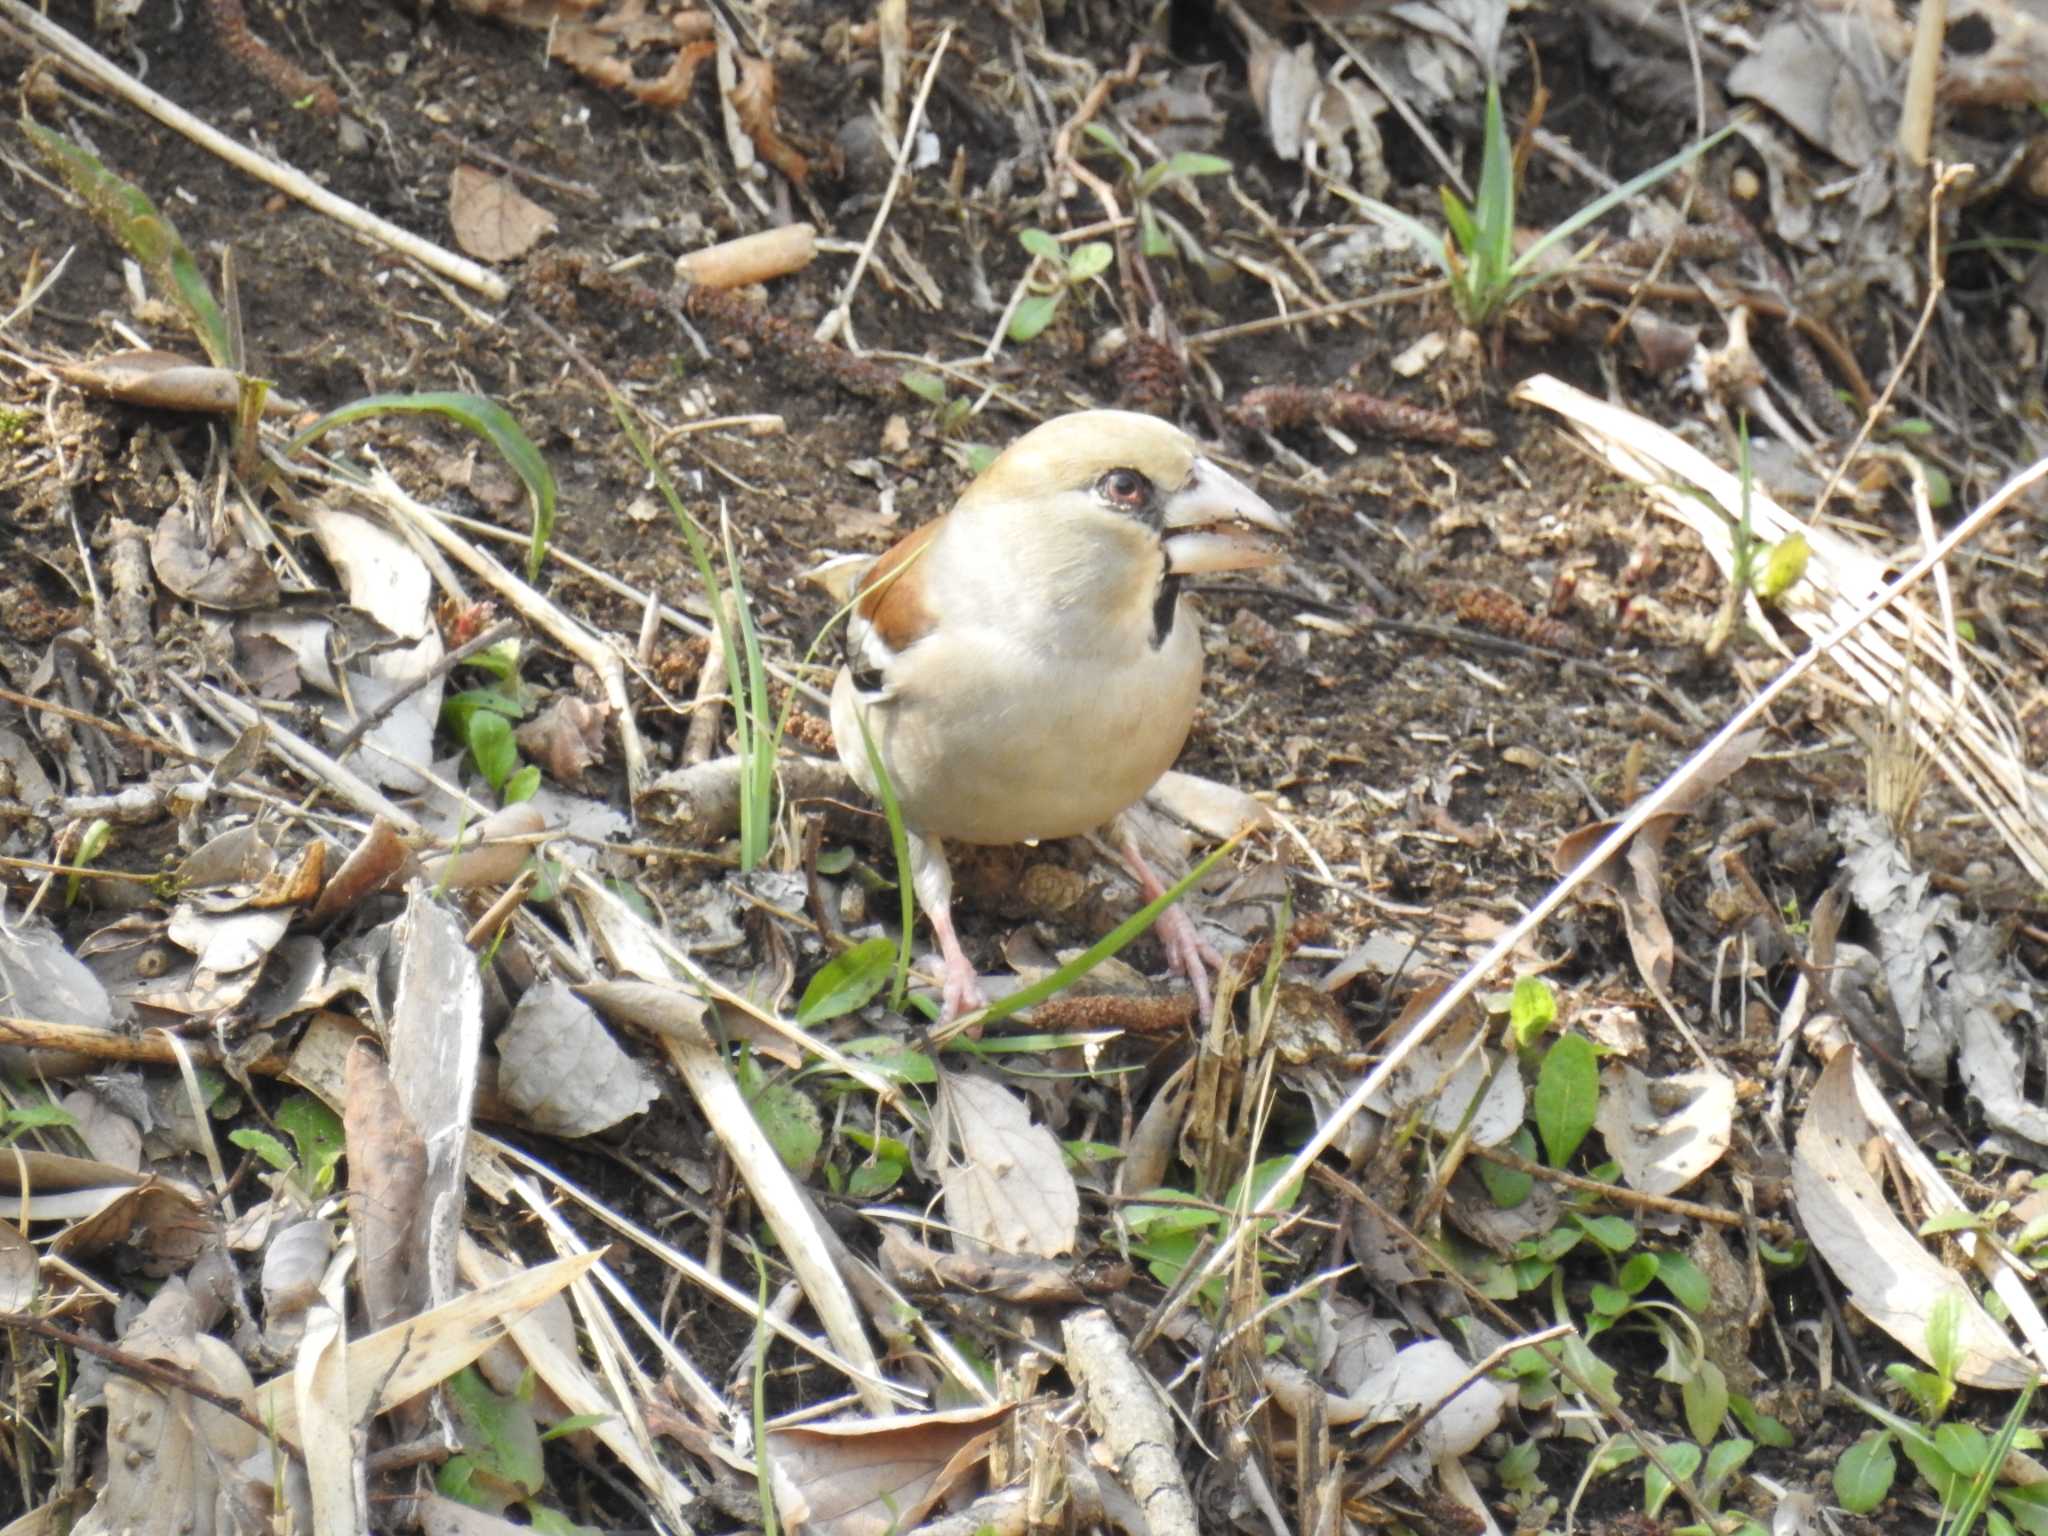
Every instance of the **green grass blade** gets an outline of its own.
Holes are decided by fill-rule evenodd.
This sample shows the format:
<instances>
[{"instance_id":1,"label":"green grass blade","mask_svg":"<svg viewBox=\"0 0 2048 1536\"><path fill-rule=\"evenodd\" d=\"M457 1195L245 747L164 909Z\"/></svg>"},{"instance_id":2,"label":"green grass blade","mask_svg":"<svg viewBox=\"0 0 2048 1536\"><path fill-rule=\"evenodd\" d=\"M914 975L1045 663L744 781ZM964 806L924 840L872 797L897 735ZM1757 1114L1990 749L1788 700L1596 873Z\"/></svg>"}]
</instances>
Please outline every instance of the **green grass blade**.
<instances>
[{"instance_id":1,"label":"green grass blade","mask_svg":"<svg viewBox=\"0 0 2048 1536\"><path fill-rule=\"evenodd\" d=\"M1706 138L1680 151L1588 204L1562 222L1548 230L1515 259L1508 271L1517 276L1534 269L1542 255L1615 207L1701 156L1733 132L1739 124L1739 119L1727 124Z\"/></svg>"},{"instance_id":2,"label":"green grass blade","mask_svg":"<svg viewBox=\"0 0 2048 1536\"><path fill-rule=\"evenodd\" d=\"M1242 841L1242 831L1221 844L1178 881L1088 949L1053 972L979 1010L955 1020L950 1032L997 1021L1054 995L1135 940Z\"/></svg>"},{"instance_id":3,"label":"green grass blade","mask_svg":"<svg viewBox=\"0 0 2048 1536\"><path fill-rule=\"evenodd\" d=\"M1403 211L1376 199L1360 198L1355 205L1372 221L1411 244L1419 254L1434 265L1443 277L1452 278L1455 274L1445 249L1443 232L1430 227Z\"/></svg>"},{"instance_id":4,"label":"green grass blade","mask_svg":"<svg viewBox=\"0 0 2048 1536\"><path fill-rule=\"evenodd\" d=\"M140 188L113 172L94 155L61 134L24 117L21 127L36 147L86 205L95 220L125 248L179 308L212 362L221 368L240 369L228 322L190 251L171 222Z\"/></svg>"},{"instance_id":5,"label":"green grass blade","mask_svg":"<svg viewBox=\"0 0 2048 1536\"><path fill-rule=\"evenodd\" d=\"M1477 290L1484 300L1498 301L1512 267L1515 208L1513 146L1507 132L1497 80L1489 80L1485 111L1480 179L1473 215L1477 236L1473 249Z\"/></svg>"},{"instance_id":6,"label":"green grass blade","mask_svg":"<svg viewBox=\"0 0 2048 1536\"><path fill-rule=\"evenodd\" d=\"M441 415L487 441L525 484L534 514L526 572L529 582L536 577L556 520L558 491L555 479L543 455L507 409L487 397L459 392L423 392L406 394L382 394L365 397L326 413L292 439L285 449L288 458L336 426L387 414L424 413Z\"/></svg>"},{"instance_id":7,"label":"green grass blade","mask_svg":"<svg viewBox=\"0 0 2048 1536\"><path fill-rule=\"evenodd\" d=\"M856 708L853 713L861 731L865 751L875 779L889 829L892 849L897 865L900 900L901 934L891 993L890 1008L894 1011L901 1011L907 990L915 912L914 881L912 877L907 832L894 786L869 727L864 708Z\"/></svg>"},{"instance_id":8,"label":"green grass blade","mask_svg":"<svg viewBox=\"0 0 2048 1536\"><path fill-rule=\"evenodd\" d=\"M776 763L780 742L779 720L772 725L767 688L767 671L726 512L721 504L721 523L729 586L735 608L744 675L731 684L736 715L745 712L749 724L741 736L743 788L741 843L741 868L750 870L766 859L771 839Z\"/></svg>"}]
</instances>

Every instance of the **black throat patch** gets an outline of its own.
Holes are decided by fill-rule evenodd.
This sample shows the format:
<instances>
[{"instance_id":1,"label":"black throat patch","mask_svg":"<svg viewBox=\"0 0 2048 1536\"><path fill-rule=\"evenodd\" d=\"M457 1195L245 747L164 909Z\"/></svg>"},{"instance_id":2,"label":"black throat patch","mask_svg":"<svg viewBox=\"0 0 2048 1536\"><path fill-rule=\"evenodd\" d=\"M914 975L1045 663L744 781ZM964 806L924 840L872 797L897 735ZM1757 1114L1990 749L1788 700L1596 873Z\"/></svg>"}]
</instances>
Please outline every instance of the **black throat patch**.
<instances>
[{"instance_id":1,"label":"black throat patch","mask_svg":"<svg viewBox=\"0 0 2048 1536\"><path fill-rule=\"evenodd\" d=\"M1169 569L1163 569L1152 612L1153 622L1151 645L1154 650L1161 648L1171 633L1177 614L1177 606L1183 577Z\"/></svg>"}]
</instances>

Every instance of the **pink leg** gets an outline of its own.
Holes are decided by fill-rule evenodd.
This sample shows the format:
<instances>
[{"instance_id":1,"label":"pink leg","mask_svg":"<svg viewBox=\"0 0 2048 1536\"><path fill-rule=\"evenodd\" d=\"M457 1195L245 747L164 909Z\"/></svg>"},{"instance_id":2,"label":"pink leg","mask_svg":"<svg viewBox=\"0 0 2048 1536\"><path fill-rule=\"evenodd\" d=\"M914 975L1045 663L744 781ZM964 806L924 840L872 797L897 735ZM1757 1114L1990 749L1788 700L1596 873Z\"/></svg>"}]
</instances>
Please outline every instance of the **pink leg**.
<instances>
[{"instance_id":1,"label":"pink leg","mask_svg":"<svg viewBox=\"0 0 2048 1536\"><path fill-rule=\"evenodd\" d=\"M1195 995L1198 1023L1206 1025L1212 1012L1208 971L1222 969L1223 957L1211 946L1201 939L1184 907L1179 902L1163 911L1156 924L1157 935L1168 956L1171 969L1187 979ZM1167 886L1144 859L1134 835L1127 826L1120 828L1120 854L1147 903L1159 898Z\"/></svg>"},{"instance_id":2,"label":"pink leg","mask_svg":"<svg viewBox=\"0 0 2048 1536\"><path fill-rule=\"evenodd\" d=\"M911 833L909 839L914 888L919 904L930 920L944 963L941 1025L950 1024L958 1015L984 1006L986 1001L978 982L978 971L961 947L950 914L951 883L950 870L941 842Z\"/></svg>"}]
</instances>

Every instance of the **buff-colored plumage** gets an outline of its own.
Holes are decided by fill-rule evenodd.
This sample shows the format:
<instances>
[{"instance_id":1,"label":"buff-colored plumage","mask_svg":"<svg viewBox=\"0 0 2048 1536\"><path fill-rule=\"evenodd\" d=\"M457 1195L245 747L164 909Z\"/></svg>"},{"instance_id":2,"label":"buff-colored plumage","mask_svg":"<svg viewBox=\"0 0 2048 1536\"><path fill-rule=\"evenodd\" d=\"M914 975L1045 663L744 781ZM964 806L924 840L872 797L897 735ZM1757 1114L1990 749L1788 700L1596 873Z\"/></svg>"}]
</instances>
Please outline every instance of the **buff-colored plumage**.
<instances>
[{"instance_id":1,"label":"buff-colored plumage","mask_svg":"<svg viewBox=\"0 0 2048 1536\"><path fill-rule=\"evenodd\" d=\"M1020 438L970 487L947 516L910 535L865 572L848 634L849 665L836 680L832 712L835 740L851 773L870 793L877 789L859 724L862 717L886 765L914 843L918 893L946 953L948 1017L977 1000L973 969L958 946L948 914L950 883L940 839L994 844L1075 835L1099 827L1136 802L1171 764L1186 740L1200 689L1201 655L1197 613L1176 591L1185 573L1272 563L1273 546L1244 538L1243 525L1283 532L1287 524L1250 490L1205 459L1192 439L1168 423L1129 412L1093 411L1057 418ZM1158 884L1139 859L1140 883ZM1189 927L1177 963L1195 941ZM1206 998L1198 964L1191 978ZM1194 531L1235 524L1235 532Z\"/></svg>"}]
</instances>

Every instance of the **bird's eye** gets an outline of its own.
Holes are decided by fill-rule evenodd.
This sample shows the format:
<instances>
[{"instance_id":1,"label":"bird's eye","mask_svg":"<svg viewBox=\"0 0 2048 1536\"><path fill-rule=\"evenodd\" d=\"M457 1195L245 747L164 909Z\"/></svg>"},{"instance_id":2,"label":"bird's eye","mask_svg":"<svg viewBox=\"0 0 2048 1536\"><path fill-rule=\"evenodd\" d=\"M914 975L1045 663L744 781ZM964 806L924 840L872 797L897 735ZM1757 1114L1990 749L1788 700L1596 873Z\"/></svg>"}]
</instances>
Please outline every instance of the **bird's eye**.
<instances>
[{"instance_id":1,"label":"bird's eye","mask_svg":"<svg viewBox=\"0 0 2048 1536\"><path fill-rule=\"evenodd\" d=\"M1123 511L1138 511L1143 509L1150 500L1153 489L1151 482L1141 473L1131 468L1116 468L1105 473L1097 483L1097 491L1109 505Z\"/></svg>"}]
</instances>

